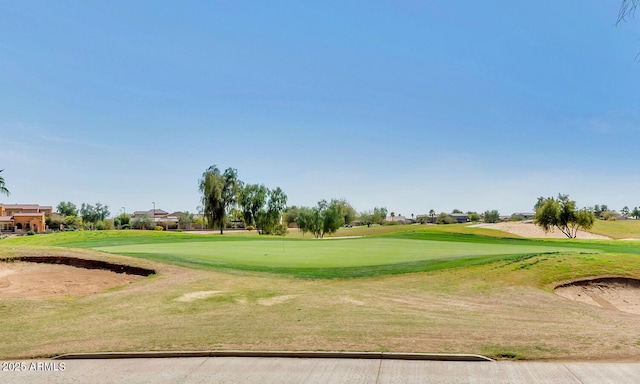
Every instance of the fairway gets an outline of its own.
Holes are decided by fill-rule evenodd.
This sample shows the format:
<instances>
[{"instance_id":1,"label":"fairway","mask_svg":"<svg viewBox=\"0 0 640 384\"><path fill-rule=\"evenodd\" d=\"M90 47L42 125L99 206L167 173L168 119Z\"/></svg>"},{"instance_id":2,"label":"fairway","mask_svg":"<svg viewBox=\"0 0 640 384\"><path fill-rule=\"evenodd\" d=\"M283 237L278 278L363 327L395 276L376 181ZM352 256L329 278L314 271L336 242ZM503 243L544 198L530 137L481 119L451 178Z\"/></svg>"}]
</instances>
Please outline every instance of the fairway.
<instances>
[{"instance_id":1,"label":"fairway","mask_svg":"<svg viewBox=\"0 0 640 384\"><path fill-rule=\"evenodd\" d=\"M448 260L487 256L552 253L569 251L589 253L598 252L591 249L531 245L489 244L462 242L399 239L395 238L355 238L357 239L314 240L261 240L240 242L236 241L184 241L169 243L134 244L96 247L94 249L110 253L142 257L167 256L174 260L179 259L188 262L197 261L235 265L280 268L343 268L376 266L425 261Z\"/></svg>"}]
</instances>

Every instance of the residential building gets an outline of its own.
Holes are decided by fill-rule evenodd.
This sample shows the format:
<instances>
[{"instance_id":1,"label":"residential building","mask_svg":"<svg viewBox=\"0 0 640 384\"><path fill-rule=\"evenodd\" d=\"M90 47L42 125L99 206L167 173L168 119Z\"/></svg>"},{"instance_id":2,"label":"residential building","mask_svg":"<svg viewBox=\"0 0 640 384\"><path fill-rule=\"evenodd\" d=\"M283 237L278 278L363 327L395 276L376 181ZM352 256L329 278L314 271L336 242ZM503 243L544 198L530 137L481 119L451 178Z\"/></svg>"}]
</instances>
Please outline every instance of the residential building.
<instances>
[{"instance_id":1,"label":"residential building","mask_svg":"<svg viewBox=\"0 0 640 384\"><path fill-rule=\"evenodd\" d=\"M45 217L53 212L52 206L41 206L37 204L6 204L0 203L0 230L7 231L17 232L33 230L35 232L45 232L46 228Z\"/></svg>"}]
</instances>

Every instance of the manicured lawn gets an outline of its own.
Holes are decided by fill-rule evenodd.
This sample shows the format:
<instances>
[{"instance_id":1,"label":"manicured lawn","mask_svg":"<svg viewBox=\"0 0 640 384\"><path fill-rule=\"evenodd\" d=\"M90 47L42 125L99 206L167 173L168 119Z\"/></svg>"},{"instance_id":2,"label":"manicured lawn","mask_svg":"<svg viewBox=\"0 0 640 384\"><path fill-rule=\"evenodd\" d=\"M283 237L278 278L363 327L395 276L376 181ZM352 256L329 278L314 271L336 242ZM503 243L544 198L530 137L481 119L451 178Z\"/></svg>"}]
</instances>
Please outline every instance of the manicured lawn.
<instances>
[{"instance_id":1,"label":"manicured lawn","mask_svg":"<svg viewBox=\"0 0 640 384\"><path fill-rule=\"evenodd\" d=\"M335 268L373 266L422 261L445 260L483 256L550 253L568 250L562 247L533 245L493 244L425 240L417 241L398 238L378 238L341 239L329 240L301 240L295 241L281 240L204 242L200 241L182 241L170 243L122 245L92 248L105 252L135 256L166 255L182 258L186 261L195 260L220 264L283 268ZM594 252L587 249L574 248L573 252Z\"/></svg>"}]
</instances>

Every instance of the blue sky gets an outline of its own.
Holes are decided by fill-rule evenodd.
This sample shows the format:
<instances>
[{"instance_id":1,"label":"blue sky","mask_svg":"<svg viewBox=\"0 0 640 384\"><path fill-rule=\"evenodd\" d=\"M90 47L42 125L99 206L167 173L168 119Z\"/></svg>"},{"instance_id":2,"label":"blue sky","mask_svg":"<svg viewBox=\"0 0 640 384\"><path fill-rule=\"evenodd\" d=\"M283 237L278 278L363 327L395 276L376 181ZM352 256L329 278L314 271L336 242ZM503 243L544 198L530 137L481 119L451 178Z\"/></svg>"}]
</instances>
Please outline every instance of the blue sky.
<instances>
[{"instance_id":1,"label":"blue sky","mask_svg":"<svg viewBox=\"0 0 640 384\"><path fill-rule=\"evenodd\" d=\"M568 193L581 207L604 203L615 209L640 205L640 174L637 157L640 134L640 28L640 19L615 26L619 2L598 0L484 1L229 1L18 1L0 3L0 167L11 195L1 202L55 205L62 201L108 204L112 212L152 209L152 202L166 211L195 211L199 203L198 178L211 165L236 168L242 181L283 188L291 205L314 205L319 199L346 198L359 212L381 205L398 214L498 209L501 214L531 211L537 197Z\"/></svg>"}]
</instances>

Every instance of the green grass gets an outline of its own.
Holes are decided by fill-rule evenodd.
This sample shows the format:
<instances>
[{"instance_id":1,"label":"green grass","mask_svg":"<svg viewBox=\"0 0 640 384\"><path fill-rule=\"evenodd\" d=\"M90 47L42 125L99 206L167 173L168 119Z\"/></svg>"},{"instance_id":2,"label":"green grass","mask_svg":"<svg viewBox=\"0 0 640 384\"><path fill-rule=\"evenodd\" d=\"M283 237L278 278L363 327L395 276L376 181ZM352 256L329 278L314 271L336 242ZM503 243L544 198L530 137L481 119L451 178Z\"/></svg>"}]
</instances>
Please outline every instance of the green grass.
<instances>
[{"instance_id":1,"label":"green grass","mask_svg":"<svg viewBox=\"0 0 640 384\"><path fill-rule=\"evenodd\" d=\"M13 244L54 245L73 248L87 248L115 254L131 256L199 268L222 268L287 274L307 278L337 278L370 276L436 270L511 258L520 255L532 255L571 251L577 253L594 253L602 250L585 247L548 242L473 235L467 233L457 233L429 228L362 238L340 239L291 239L267 237L209 236L174 233L125 231L83 232L25 237L7 242ZM464 227L457 227L464 232Z\"/></svg>"}]
</instances>

